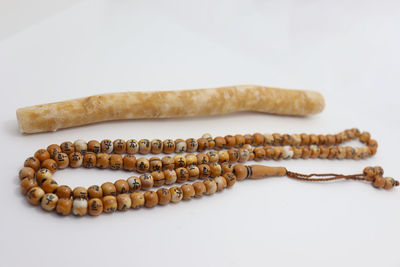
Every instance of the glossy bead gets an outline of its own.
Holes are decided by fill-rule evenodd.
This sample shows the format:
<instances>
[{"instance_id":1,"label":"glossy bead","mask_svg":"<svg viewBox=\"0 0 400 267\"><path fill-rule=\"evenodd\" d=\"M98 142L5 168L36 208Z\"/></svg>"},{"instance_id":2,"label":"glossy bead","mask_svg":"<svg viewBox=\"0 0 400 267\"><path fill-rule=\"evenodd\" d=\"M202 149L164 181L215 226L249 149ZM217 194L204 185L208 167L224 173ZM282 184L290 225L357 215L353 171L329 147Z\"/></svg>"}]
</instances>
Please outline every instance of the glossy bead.
<instances>
[{"instance_id":1,"label":"glossy bead","mask_svg":"<svg viewBox=\"0 0 400 267\"><path fill-rule=\"evenodd\" d=\"M73 203L71 199L67 198L60 198L60 196L57 202L56 211L56 212L61 215L66 216L70 214L72 207L72 203Z\"/></svg>"},{"instance_id":2,"label":"glossy bead","mask_svg":"<svg viewBox=\"0 0 400 267\"><path fill-rule=\"evenodd\" d=\"M38 159L41 162L45 161L46 159L50 159L50 155L48 151L45 149L40 149L35 152L34 157Z\"/></svg>"},{"instance_id":3,"label":"glossy bead","mask_svg":"<svg viewBox=\"0 0 400 267\"><path fill-rule=\"evenodd\" d=\"M200 174L199 168L195 165L191 165L187 167L187 168L189 174L189 176L188 180L193 181L199 178L199 174Z\"/></svg>"},{"instance_id":4,"label":"glossy bead","mask_svg":"<svg viewBox=\"0 0 400 267\"><path fill-rule=\"evenodd\" d=\"M151 149L150 145L150 141L147 139L141 139L139 142L139 153L144 155L150 153Z\"/></svg>"},{"instance_id":5,"label":"glossy bead","mask_svg":"<svg viewBox=\"0 0 400 267\"><path fill-rule=\"evenodd\" d=\"M182 167L175 169L177 177L177 182L181 183L187 181L189 177L189 173L187 169L183 167Z\"/></svg>"},{"instance_id":6,"label":"glossy bead","mask_svg":"<svg viewBox=\"0 0 400 267\"><path fill-rule=\"evenodd\" d=\"M30 157L26 159L24 163L24 167L29 167L35 170L36 171L38 170L40 166L40 162L37 158L33 157Z\"/></svg>"},{"instance_id":7,"label":"glossy bead","mask_svg":"<svg viewBox=\"0 0 400 267\"><path fill-rule=\"evenodd\" d=\"M97 185L94 185L90 186L87 190L88 196L90 199L97 198L102 198L103 194L103 191L101 187Z\"/></svg>"},{"instance_id":8,"label":"glossy bead","mask_svg":"<svg viewBox=\"0 0 400 267\"><path fill-rule=\"evenodd\" d=\"M155 139L153 140L152 140L150 145L151 147L151 153L154 154L158 154L162 152L163 150L163 142L159 139Z\"/></svg>"},{"instance_id":9,"label":"glossy bead","mask_svg":"<svg viewBox=\"0 0 400 267\"><path fill-rule=\"evenodd\" d=\"M175 171L176 170L172 170L168 169L163 171L165 178L165 184L169 185L175 183L177 180L177 175Z\"/></svg>"},{"instance_id":10,"label":"glossy bead","mask_svg":"<svg viewBox=\"0 0 400 267\"><path fill-rule=\"evenodd\" d=\"M161 188L157 190L158 200L159 200L158 203L160 205L165 205L169 203L171 199L171 194L169 190L165 188Z\"/></svg>"},{"instance_id":11,"label":"glossy bead","mask_svg":"<svg viewBox=\"0 0 400 267\"><path fill-rule=\"evenodd\" d=\"M220 164L213 162L215 163L210 163L209 165L211 173L211 177L215 177L221 175L222 171L222 168Z\"/></svg>"},{"instance_id":12,"label":"glossy bead","mask_svg":"<svg viewBox=\"0 0 400 267\"><path fill-rule=\"evenodd\" d=\"M228 135L224 137L225 139L226 147L228 148L232 148L236 146L236 139L235 137L231 135Z\"/></svg>"},{"instance_id":13,"label":"glossy bead","mask_svg":"<svg viewBox=\"0 0 400 267\"><path fill-rule=\"evenodd\" d=\"M184 200L188 200L194 197L195 196L195 192L194 188L192 184L185 184L181 186L181 189L183 194L183 198Z\"/></svg>"},{"instance_id":14,"label":"glossy bead","mask_svg":"<svg viewBox=\"0 0 400 267\"><path fill-rule=\"evenodd\" d=\"M197 151L198 147L198 145L197 141L193 138L190 138L186 140L186 145L187 149L186 151L190 153Z\"/></svg>"},{"instance_id":15,"label":"glossy bead","mask_svg":"<svg viewBox=\"0 0 400 267\"><path fill-rule=\"evenodd\" d=\"M26 178L34 178L35 176L35 170L33 168L29 167L24 167L20 170L19 175L19 179L22 180Z\"/></svg>"},{"instance_id":16,"label":"glossy bead","mask_svg":"<svg viewBox=\"0 0 400 267\"><path fill-rule=\"evenodd\" d=\"M41 207L46 211L51 211L55 209L58 201L58 196L52 193L48 193L44 195L41 201Z\"/></svg>"},{"instance_id":17,"label":"glossy bead","mask_svg":"<svg viewBox=\"0 0 400 267\"><path fill-rule=\"evenodd\" d=\"M217 185L217 191L221 191L227 187L227 183L224 177L220 176L218 176L214 178L214 180Z\"/></svg>"},{"instance_id":18,"label":"glossy bead","mask_svg":"<svg viewBox=\"0 0 400 267\"><path fill-rule=\"evenodd\" d=\"M87 152L83 157L83 161L82 166L86 168L92 168L96 166L97 160L97 155L92 152Z\"/></svg>"},{"instance_id":19,"label":"glossy bead","mask_svg":"<svg viewBox=\"0 0 400 267\"><path fill-rule=\"evenodd\" d=\"M80 152L75 152L70 154L69 155L69 166L72 168L76 168L81 167L83 162L83 158Z\"/></svg>"},{"instance_id":20,"label":"glossy bead","mask_svg":"<svg viewBox=\"0 0 400 267\"><path fill-rule=\"evenodd\" d=\"M114 184L116 189L117 194L121 194L129 192L129 185L127 181L122 179L116 180Z\"/></svg>"},{"instance_id":21,"label":"glossy bead","mask_svg":"<svg viewBox=\"0 0 400 267\"><path fill-rule=\"evenodd\" d=\"M103 211L106 213L111 213L116 211L118 206L117 204L117 200L115 196L109 195L102 198L103 205Z\"/></svg>"},{"instance_id":22,"label":"glossy bead","mask_svg":"<svg viewBox=\"0 0 400 267\"><path fill-rule=\"evenodd\" d=\"M68 142L63 142L60 146L61 149L63 153L68 154L72 153L76 150L75 149L72 142L66 141Z\"/></svg>"},{"instance_id":23,"label":"glossy bead","mask_svg":"<svg viewBox=\"0 0 400 267\"><path fill-rule=\"evenodd\" d=\"M97 198L91 198L88 202L88 214L92 216L96 216L100 215L103 211L103 203L101 199Z\"/></svg>"},{"instance_id":24,"label":"glossy bead","mask_svg":"<svg viewBox=\"0 0 400 267\"><path fill-rule=\"evenodd\" d=\"M80 198L87 199L88 197L88 193L86 188L84 187L78 186L80 187L75 187L72 193L74 199Z\"/></svg>"},{"instance_id":25,"label":"glossy bead","mask_svg":"<svg viewBox=\"0 0 400 267\"><path fill-rule=\"evenodd\" d=\"M103 193L104 196L110 196L108 195L115 196L116 196L116 188L114 184L110 182L105 182L107 183L103 183L101 186Z\"/></svg>"},{"instance_id":26,"label":"glossy bead","mask_svg":"<svg viewBox=\"0 0 400 267\"><path fill-rule=\"evenodd\" d=\"M212 179L210 178L208 178L203 182L206 188L206 190L205 194L208 195L215 193L217 190L217 186L216 182Z\"/></svg>"},{"instance_id":27,"label":"glossy bead","mask_svg":"<svg viewBox=\"0 0 400 267\"><path fill-rule=\"evenodd\" d=\"M156 206L158 203L158 194L156 192L152 191L148 191L144 193L145 202L145 206L148 208L150 208Z\"/></svg>"},{"instance_id":28,"label":"glossy bead","mask_svg":"<svg viewBox=\"0 0 400 267\"><path fill-rule=\"evenodd\" d=\"M204 138L199 138L198 140L197 138L198 147L197 151L199 151L200 152L205 150L208 149L208 141Z\"/></svg>"},{"instance_id":29,"label":"glossy bead","mask_svg":"<svg viewBox=\"0 0 400 267\"><path fill-rule=\"evenodd\" d=\"M228 150L229 160L229 162L237 162L239 159L239 154L238 149L232 148ZM262 149L264 153L265 153L263 149L264 148L259 148Z\"/></svg>"},{"instance_id":30,"label":"glossy bead","mask_svg":"<svg viewBox=\"0 0 400 267\"><path fill-rule=\"evenodd\" d=\"M384 180L385 178L385 184L383 188L387 190L389 190L393 188L396 184L396 182L393 178L389 177L385 177Z\"/></svg>"},{"instance_id":31,"label":"glossy bead","mask_svg":"<svg viewBox=\"0 0 400 267\"><path fill-rule=\"evenodd\" d=\"M160 186L164 184L165 182L165 178L164 173L160 170L156 171L153 171L151 174L153 178L154 182L154 186Z\"/></svg>"},{"instance_id":32,"label":"glossy bead","mask_svg":"<svg viewBox=\"0 0 400 267\"><path fill-rule=\"evenodd\" d=\"M137 172L141 173L145 173L145 172L149 171L149 169L150 165L148 160L146 159L148 158L140 157L142 158L138 158L136 164L136 168Z\"/></svg>"},{"instance_id":33,"label":"glossy bead","mask_svg":"<svg viewBox=\"0 0 400 267\"><path fill-rule=\"evenodd\" d=\"M233 167L234 165L232 163L226 162L221 164L222 172L223 173L233 172Z\"/></svg>"},{"instance_id":34,"label":"glossy bead","mask_svg":"<svg viewBox=\"0 0 400 267\"><path fill-rule=\"evenodd\" d=\"M130 194L131 200L131 208L136 209L140 208L140 207L144 206L145 200L143 193L139 192L134 192Z\"/></svg>"},{"instance_id":35,"label":"glossy bead","mask_svg":"<svg viewBox=\"0 0 400 267\"><path fill-rule=\"evenodd\" d=\"M122 169L123 165L123 159L121 155L117 154L112 154L109 159L109 165L112 170L118 170Z\"/></svg>"},{"instance_id":36,"label":"glossy bead","mask_svg":"<svg viewBox=\"0 0 400 267\"><path fill-rule=\"evenodd\" d=\"M225 178L227 185L228 188L233 186L234 185L236 181L236 176L231 172L227 172L229 173L226 173L222 176Z\"/></svg>"},{"instance_id":37,"label":"glossy bead","mask_svg":"<svg viewBox=\"0 0 400 267\"><path fill-rule=\"evenodd\" d=\"M41 199L45 194L44 190L42 188L38 187L32 187L27 193L27 198L30 204L31 203L33 205L37 205L39 204Z\"/></svg>"},{"instance_id":38,"label":"glossy bead","mask_svg":"<svg viewBox=\"0 0 400 267\"><path fill-rule=\"evenodd\" d=\"M123 193L125 194L119 194L117 197L117 209L120 211L125 211L131 208L131 203L132 205L131 199L129 194Z\"/></svg>"},{"instance_id":39,"label":"glossy bead","mask_svg":"<svg viewBox=\"0 0 400 267\"><path fill-rule=\"evenodd\" d=\"M127 180L129 187L130 192L132 192L137 191L141 189L141 181L139 177L135 176L132 176L127 179Z\"/></svg>"},{"instance_id":40,"label":"glossy bead","mask_svg":"<svg viewBox=\"0 0 400 267\"><path fill-rule=\"evenodd\" d=\"M229 160L229 153L225 150L220 150L219 152L218 150L219 163L221 163L228 162Z\"/></svg>"},{"instance_id":41,"label":"glossy bead","mask_svg":"<svg viewBox=\"0 0 400 267\"><path fill-rule=\"evenodd\" d=\"M72 209L72 213L76 216L83 216L87 214L88 208L88 202L86 199L80 198L78 198L73 200Z\"/></svg>"},{"instance_id":42,"label":"glossy bead","mask_svg":"<svg viewBox=\"0 0 400 267\"><path fill-rule=\"evenodd\" d=\"M249 144L250 145L254 144L254 136L250 134L245 134L244 136L245 140L245 144Z\"/></svg>"},{"instance_id":43,"label":"glossy bead","mask_svg":"<svg viewBox=\"0 0 400 267\"><path fill-rule=\"evenodd\" d=\"M130 155L128 154L123 157L123 166L124 170L130 171L134 171L136 168L136 157L134 155Z\"/></svg>"},{"instance_id":44,"label":"glossy bead","mask_svg":"<svg viewBox=\"0 0 400 267\"><path fill-rule=\"evenodd\" d=\"M186 158L182 155L178 155L174 157L175 164L175 168L184 167L186 166Z\"/></svg>"},{"instance_id":45,"label":"glossy bead","mask_svg":"<svg viewBox=\"0 0 400 267\"><path fill-rule=\"evenodd\" d=\"M310 143L310 136L306 134L302 133L304 134L299 135L301 136L301 145L309 145Z\"/></svg>"},{"instance_id":46,"label":"glossy bead","mask_svg":"<svg viewBox=\"0 0 400 267\"><path fill-rule=\"evenodd\" d=\"M386 184L386 180L382 177L378 176L377 178L376 176L372 184L372 185L377 188L383 188L385 185Z\"/></svg>"},{"instance_id":47,"label":"glossy bead","mask_svg":"<svg viewBox=\"0 0 400 267\"><path fill-rule=\"evenodd\" d=\"M57 170L58 166L55 160L51 159L48 159L43 162L42 161L41 168L45 168L49 170L52 174L53 173Z\"/></svg>"},{"instance_id":48,"label":"glossy bead","mask_svg":"<svg viewBox=\"0 0 400 267\"><path fill-rule=\"evenodd\" d=\"M152 171L157 171L162 170L162 162L160 158L158 157L153 157L149 159L149 170Z\"/></svg>"},{"instance_id":49,"label":"glossy bead","mask_svg":"<svg viewBox=\"0 0 400 267\"><path fill-rule=\"evenodd\" d=\"M211 173L211 169L210 169L209 165L205 164L202 164L198 166L199 170L199 176L202 180L203 179L210 177Z\"/></svg>"},{"instance_id":50,"label":"glossy bead","mask_svg":"<svg viewBox=\"0 0 400 267\"><path fill-rule=\"evenodd\" d=\"M177 186L176 186L169 188L171 195L171 202L176 203L182 200L183 196L183 193L181 188Z\"/></svg>"},{"instance_id":51,"label":"glossy bead","mask_svg":"<svg viewBox=\"0 0 400 267\"><path fill-rule=\"evenodd\" d=\"M112 141L109 139L105 139L103 140L102 140L100 144L102 154L103 153L111 154L112 153L114 149Z\"/></svg>"},{"instance_id":52,"label":"glossy bead","mask_svg":"<svg viewBox=\"0 0 400 267\"><path fill-rule=\"evenodd\" d=\"M142 185L142 189L147 190L153 187L154 183L154 180L151 174L146 173L139 176Z\"/></svg>"},{"instance_id":53,"label":"glossy bead","mask_svg":"<svg viewBox=\"0 0 400 267\"><path fill-rule=\"evenodd\" d=\"M197 165L198 161L197 160L197 156L193 154L188 154L185 156L186 162L186 166L193 165Z\"/></svg>"},{"instance_id":54,"label":"glossy bead","mask_svg":"<svg viewBox=\"0 0 400 267\"><path fill-rule=\"evenodd\" d=\"M210 151L206 153L206 154L208 158L209 162L219 162L219 158L217 153L214 151Z\"/></svg>"},{"instance_id":55,"label":"glossy bead","mask_svg":"<svg viewBox=\"0 0 400 267\"><path fill-rule=\"evenodd\" d=\"M74 144L75 152L79 152L82 156L83 155L88 151L88 146L86 141L81 139L79 139L74 142Z\"/></svg>"},{"instance_id":56,"label":"glossy bead","mask_svg":"<svg viewBox=\"0 0 400 267\"><path fill-rule=\"evenodd\" d=\"M40 168L36 174L36 180L39 186L40 184L40 186L47 180L51 180L52 178L52 174L48 169L42 168L41 169Z\"/></svg>"},{"instance_id":57,"label":"glossy bead","mask_svg":"<svg viewBox=\"0 0 400 267\"><path fill-rule=\"evenodd\" d=\"M102 169L107 169L109 165L109 161L110 155L105 153L98 153L96 157L96 167Z\"/></svg>"},{"instance_id":58,"label":"glossy bead","mask_svg":"<svg viewBox=\"0 0 400 267\"><path fill-rule=\"evenodd\" d=\"M171 169L171 170L175 168L175 162L174 158L173 158L170 156L164 156L162 159L162 168L163 170L170 169Z\"/></svg>"},{"instance_id":59,"label":"glossy bead","mask_svg":"<svg viewBox=\"0 0 400 267\"><path fill-rule=\"evenodd\" d=\"M193 182L193 186L195 191L195 197L200 197L206 192L206 188L203 182L195 182L194 184Z\"/></svg>"},{"instance_id":60,"label":"glossy bead","mask_svg":"<svg viewBox=\"0 0 400 267\"><path fill-rule=\"evenodd\" d=\"M88 152L99 153L101 151L101 147L100 142L99 142L96 140L92 140L88 142L87 146L87 150Z\"/></svg>"},{"instance_id":61,"label":"glossy bead","mask_svg":"<svg viewBox=\"0 0 400 267\"><path fill-rule=\"evenodd\" d=\"M207 164L211 161L209 161L209 157L206 154L202 153L200 153L196 155L197 159L197 163L200 164ZM218 162L218 158L216 161L212 161L214 162Z\"/></svg>"},{"instance_id":62,"label":"glossy bead","mask_svg":"<svg viewBox=\"0 0 400 267\"><path fill-rule=\"evenodd\" d=\"M59 199L66 198L70 198L72 194L72 190L69 186L63 185L62 185L58 187L56 191L56 195L57 195ZM72 201L71 204L72 206Z\"/></svg>"},{"instance_id":63,"label":"glossy bead","mask_svg":"<svg viewBox=\"0 0 400 267\"><path fill-rule=\"evenodd\" d=\"M46 192L44 193L55 193L58 187L58 186L57 182L52 179L47 179L41 184L41 188Z\"/></svg>"},{"instance_id":64,"label":"glossy bead","mask_svg":"<svg viewBox=\"0 0 400 267\"><path fill-rule=\"evenodd\" d=\"M138 153L139 149L139 142L138 144L137 140L133 139L130 139L126 141L126 153L128 154L132 154L130 155Z\"/></svg>"},{"instance_id":65,"label":"glossy bead","mask_svg":"<svg viewBox=\"0 0 400 267\"><path fill-rule=\"evenodd\" d=\"M263 147L256 147L254 150L255 156L255 160L257 161L264 160L265 155L265 151Z\"/></svg>"},{"instance_id":66,"label":"glossy bead","mask_svg":"<svg viewBox=\"0 0 400 267\"><path fill-rule=\"evenodd\" d=\"M238 164L234 165L234 173L238 181L240 181L244 179L248 176L248 170L246 166L242 164Z\"/></svg>"},{"instance_id":67,"label":"glossy bead","mask_svg":"<svg viewBox=\"0 0 400 267\"><path fill-rule=\"evenodd\" d=\"M169 154L174 152L175 150L175 142L171 139L167 139L163 141L163 151L165 154Z\"/></svg>"},{"instance_id":68,"label":"glossy bead","mask_svg":"<svg viewBox=\"0 0 400 267\"><path fill-rule=\"evenodd\" d=\"M31 188L35 187L39 186L38 185L35 178L26 177L21 181L20 186L21 192L25 195Z\"/></svg>"},{"instance_id":69,"label":"glossy bead","mask_svg":"<svg viewBox=\"0 0 400 267\"><path fill-rule=\"evenodd\" d=\"M241 148L241 149L238 150L239 156L239 160L237 161L241 162L245 162L248 161L250 156L250 152L246 149Z\"/></svg>"},{"instance_id":70,"label":"glossy bead","mask_svg":"<svg viewBox=\"0 0 400 267\"><path fill-rule=\"evenodd\" d=\"M181 139L177 139L176 141L175 139L175 153L182 153L187 151L187 145L185 141Z\"/></svg>"},{"instance_id":71,"label":"glossy bead","mask_svg":"<svg viewBox=\"0 0 400 267\"><path fill-rule=\"evenodd\" d=\"M376 166L374 167L375 175L379 176L383 176L384 172L383 168L379 166Z\"/></svg>"},{"instance_id":72,"label":"glossy bead","mask_svg":"<svg viewBox=\"0 0 400 267\"><path fill-rule=\"evenodd\" d=\"M119 154L121 154L125 153L126 149L126 142L124 140L120 139L116 139L113 143L114 151L114 153Z\"/></svg>"},{"instance_id":73,"label":"glossy bead","mask_svg":"<svg viewBox=\"0 0 400 267\"><path fill-rule=\"evenodd\" d=\"M368 143L368 140L369 142L371 136L370 133L366 132L362 132L364 133L361 133L360 137L360 141L364 143Z\"/></svg>"},{"instance_id":74,"label":"glossy bead","mask_svg":"<svg viewBox=\"0 0 400 267\"><path fill-rule=\"evenodd\" d=\"M264 135L264 145L273 145L274 141L274 138L272 134L266 133Z\"/></svg>"},{"instance_id":75,"label":"glossy bead","mask_svg":"<svg viewBox=\"0 0 400 267\"><path fill-rule=\"evenodd\" d=\"M57 154L62 152L61 148L60 146L56 144L52 144L47 147L47 150L49 154L51 159L54 159L56 155Z\"/></svg>"},{"instance_id":76,"label":"glossy bead","mask_svg":"<svg viewBox=\"0 0 400 267\"><path fill-rule=\"evenodd\" d=\"M224 137L218 136L214 138L215 145L215 149L218 150L224 149L226 146L226 141Z\"/></svg>"},{"instance_id":77,"label":"glossy bead","mask_svg":"<svg viewBox=\"0 0 400 267\"><path fill-rule=\"evenodd\" d=\"M64 153L58 153L55 158L55 160L57 164L57 168L60 169L64 169L68 167L69 165L69 159L68 154ZM71 153L73 153L72 151Z\"/></svg>"}]
</instances>

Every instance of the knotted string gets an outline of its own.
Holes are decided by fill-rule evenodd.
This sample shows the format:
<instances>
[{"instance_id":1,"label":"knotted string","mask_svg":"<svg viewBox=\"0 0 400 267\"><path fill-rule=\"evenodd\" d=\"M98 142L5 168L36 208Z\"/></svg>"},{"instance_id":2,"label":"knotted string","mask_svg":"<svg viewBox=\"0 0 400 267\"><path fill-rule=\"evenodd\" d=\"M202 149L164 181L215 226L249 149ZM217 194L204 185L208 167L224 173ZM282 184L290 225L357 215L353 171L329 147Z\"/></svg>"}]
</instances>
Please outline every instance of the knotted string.
<instances>
[{"instance_id":1,"label":"knotted string","mask_svg":"<svg viewBox=\"0 0 400 267\"><path fill-rule=\"evenodd\" d=\"M330 173L322 174L314 174L316 173L310 174L304 174L288 171L287 172L287 176L291 178L303 181L307 181L320 182L336 180L341 179L362 180L366 180L364 175L362 174L347 175ZM324 177L322 178L314 178L316 177Z\"/></svg>"}]
</instances>

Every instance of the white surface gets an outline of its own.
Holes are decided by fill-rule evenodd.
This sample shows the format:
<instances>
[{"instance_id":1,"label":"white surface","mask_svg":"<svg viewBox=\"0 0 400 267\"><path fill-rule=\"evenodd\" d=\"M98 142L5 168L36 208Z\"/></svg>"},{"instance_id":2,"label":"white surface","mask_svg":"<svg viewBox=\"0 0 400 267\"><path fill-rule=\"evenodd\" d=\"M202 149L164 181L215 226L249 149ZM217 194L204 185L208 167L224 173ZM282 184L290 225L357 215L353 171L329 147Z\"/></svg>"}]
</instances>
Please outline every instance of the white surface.
<instances>
[{"instance_id":1,"label":"white surface","mask_svg":"<svg viewBox=\"0 0 400 267\"><path fill-rule=\"evenodd\" d=\"M39 265L44 266L120 266L124 265L209 266L400 266L398 247L400 235L399 191L386 192L358 182L338 182L327 184L309 184L281 178L241 182L223 193L179 204L92 218L59 217L30 206L20 194L17 173L26 157L48 144L77 139L130 138L179 138L198 137L206 131L216 136L235 133L280 132L335 133L352 126L369 131L379 142L378 154L371 159L359 161L299 160L263 163L284 166L291 170L302 172L327 172L359 173L365 165L382 165L389 176L399 177L398 163L399 105L399 1L169 1L92 1L80 3L0 42L0 87L2 91L1 121L3 128L1 132L3 169L1 182L2 214L0 222L0 256L3 266ZM320 91L326 98L326 110L318 116L303 118L284 117L247 113L207 118L111 122L42 134L24 136L18 133L15 112L18 107L114 91L199 88L249 83L292 88L307 88ZM81 169L58 172L54 177L60 184L85 186L128 177L128 173Z\"/></svg>"}]
</instances>

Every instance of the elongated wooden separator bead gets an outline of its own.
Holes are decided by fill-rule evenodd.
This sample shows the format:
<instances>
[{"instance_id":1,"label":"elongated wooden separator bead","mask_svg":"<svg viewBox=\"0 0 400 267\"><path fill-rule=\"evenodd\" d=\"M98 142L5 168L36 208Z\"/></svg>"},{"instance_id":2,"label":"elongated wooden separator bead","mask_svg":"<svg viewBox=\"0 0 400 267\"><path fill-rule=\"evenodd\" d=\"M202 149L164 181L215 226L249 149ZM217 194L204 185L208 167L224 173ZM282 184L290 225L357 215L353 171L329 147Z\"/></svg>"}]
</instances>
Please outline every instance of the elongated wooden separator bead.
<instances>
[{"instance_id":1,"label":"elongated wooden separator bead","mask_svg":"<svg viewBox=\"0 0 400 267\"><path fill-rule=\"evenodd\" d=\"M282 167L272 167L261 165L250 165L236 164L234 168L234 172L238 180L242 180L246 178L257 179L266 177L277 176L286 176L287 172L286 168Z\"/></svg>"}]
</instances>

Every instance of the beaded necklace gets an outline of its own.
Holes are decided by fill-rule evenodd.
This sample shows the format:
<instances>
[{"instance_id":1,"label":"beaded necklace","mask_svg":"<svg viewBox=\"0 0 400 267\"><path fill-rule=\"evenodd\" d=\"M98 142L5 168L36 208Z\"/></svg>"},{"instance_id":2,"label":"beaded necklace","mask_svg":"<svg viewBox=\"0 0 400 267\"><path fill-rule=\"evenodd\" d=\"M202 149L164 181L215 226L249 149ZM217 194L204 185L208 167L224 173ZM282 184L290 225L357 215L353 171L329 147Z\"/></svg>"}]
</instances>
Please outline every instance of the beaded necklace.
<instances>
[{"instance_id":1,"label":"beaded necklace","mask_svg":"<svg viewBox=\"0 0 400 267\"><path fill-rule=\"evenodd\" d=\"M271 167L260 165L243 165L248 161L274 160L303 158L340 159L363 159L374 155L377 150L377 141L373 140L368 132L361 132L354 128L334 135L296 134L260 134L260 133L212 138L211 134L204 134L200 139L152 140L142 139L138 141L131 139L126 141L119 139L112 141L107 139L100 142L94 140L87 142L80 140L73 142L64 142L60 145L53 144L44 149L37 150L33 157L26 159L19 175L21 182L21 191L32 205L40 205L46 211L55 211L62 215L72 214L79 216L88 214L94 216L104 213L110 213L143 207L151 208L157 205L165 205L171 202L175 203L204 195L210 195L231 187L237 182L247 178L254 179L272 176L285 176L298 180L319 182L341 179L365 181L371 183L374 187L388 189L398 186L399 182L389 177L383 177L384 170L380 166L364 168L363 173L350 175L334 174L302 174L289 171L283 167ZM54 171L69 167L74 168L80 167L118 170L122 169L131 172L135 171L140 175L105 183L100 186L94 184L88 188L82 187L71 188L65 185L59 186L53 178ZM365 145L361 147L338 146L345 142L357 138ZM168 154L163 157L142 157L150 153L155 154ZM151 188L171 184L170 188L162 187L155 191Z\"/></svg>"}]
</instances>

